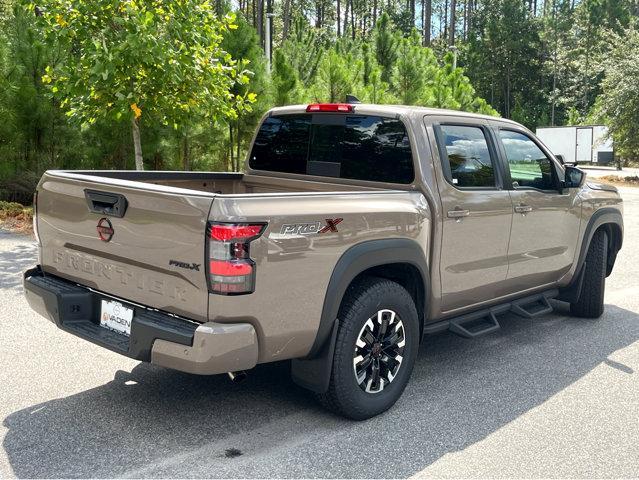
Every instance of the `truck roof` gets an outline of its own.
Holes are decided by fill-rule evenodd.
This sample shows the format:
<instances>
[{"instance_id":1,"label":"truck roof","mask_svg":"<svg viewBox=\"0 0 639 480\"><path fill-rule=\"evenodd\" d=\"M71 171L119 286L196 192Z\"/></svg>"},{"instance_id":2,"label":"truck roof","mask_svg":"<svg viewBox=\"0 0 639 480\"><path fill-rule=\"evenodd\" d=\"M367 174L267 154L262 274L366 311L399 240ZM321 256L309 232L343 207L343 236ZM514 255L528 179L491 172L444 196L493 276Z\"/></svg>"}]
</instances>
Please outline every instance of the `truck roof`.
<instances>
[{"instance_id":1,"label":"truck roof","mask_svg":"<svg viewBox=\"0 0 639 480\"><path fill-rule=\"evenodd\" d=\"M355 112L370 114L395 115L411 115L416 114L437 116L446 115L450 115L498 121L514 125L521 126L520 124L511 120L482 114L468 112L455 110L434 108L418 106L396 105L367 104L362 103L353 104ZM269 112L269 114L284 114L305 113L309 104L300 104L273 108Z\"/></svg>"}]
</instances>

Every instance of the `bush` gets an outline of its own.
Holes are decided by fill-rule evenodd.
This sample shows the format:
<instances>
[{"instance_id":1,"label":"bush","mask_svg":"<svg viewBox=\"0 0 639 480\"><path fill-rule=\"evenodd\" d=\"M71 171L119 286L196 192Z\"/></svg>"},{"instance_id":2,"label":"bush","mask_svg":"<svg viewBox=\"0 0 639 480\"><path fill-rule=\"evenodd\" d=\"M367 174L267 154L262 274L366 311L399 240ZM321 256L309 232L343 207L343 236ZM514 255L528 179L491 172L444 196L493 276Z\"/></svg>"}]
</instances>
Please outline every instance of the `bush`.
<instances>
[{"instance_id":1,"label":"bush","mask_svg":"<svg viewBox=\"0 0 639 480\"><path fill-rule=\"evenodd\" d=\"M0 201L0 219L4 219L12 217L17 217L23 214L25 207L19 203L15 202Z\"/></svg>"}]
</instances>

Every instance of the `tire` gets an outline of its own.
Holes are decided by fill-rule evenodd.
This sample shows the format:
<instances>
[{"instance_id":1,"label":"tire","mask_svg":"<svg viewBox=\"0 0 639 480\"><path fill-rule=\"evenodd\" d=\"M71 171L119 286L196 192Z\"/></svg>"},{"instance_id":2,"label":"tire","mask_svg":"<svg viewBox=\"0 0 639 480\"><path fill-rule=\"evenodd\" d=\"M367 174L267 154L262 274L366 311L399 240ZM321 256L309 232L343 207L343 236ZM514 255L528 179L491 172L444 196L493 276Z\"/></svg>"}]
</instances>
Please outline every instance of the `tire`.
<instances>
[{"instance_id":1,"label":"tire","mask_svg":"<svg viewBox=\"0 0 639 480\"><path fill-rule=\"evenodd\" d=\"M419 346L419 322L415 305L411 296L402 286L392 281L370 276L349 287L342 302L338 316L339 323L328 392L316 395L320 402L331 411L354 420L364 420L386 411L398 400L405 388L412 372ZM383 333L383 324L388 325Z\"/></svg>"},{"instance_id":2,"label":"tire","mask_svg":"<svg viewBox=\"0 0 639 480\"><path fill-rule=\"evenodd\" d=\"M573 316L587 318L597 318L602 315L604 308L604 299L608 244L607 233L603 230L597 230L591 241L585 261L585 269L582 287L578 300L570 305L570 311Z\"/></svg>"}]
</instances>

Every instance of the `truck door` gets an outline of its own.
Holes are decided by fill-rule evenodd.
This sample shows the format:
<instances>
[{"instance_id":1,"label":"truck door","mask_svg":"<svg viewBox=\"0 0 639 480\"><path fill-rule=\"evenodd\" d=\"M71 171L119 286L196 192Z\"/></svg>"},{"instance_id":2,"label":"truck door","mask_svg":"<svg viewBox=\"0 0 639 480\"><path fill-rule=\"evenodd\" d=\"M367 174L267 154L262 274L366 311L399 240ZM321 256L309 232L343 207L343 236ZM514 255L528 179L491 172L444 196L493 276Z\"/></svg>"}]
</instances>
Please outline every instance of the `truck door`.
<instances>
[{"instance_id":1,"label":"truck door","mask_svg":"<svg viewBox=\"0 0 639 480\"><path fill-rule=\"evenodd\" d=\"M442 122L433 124L440 163L435 159L435 168L442 207L442 236L439 268L442 294L442 312L446 312L493 299L499 296L507 275L508 264L507 260L508 244L513 213L511 200L508 191L502 188L503 183L497 153L490 130L484 125L461 117L457 123L450 117L442 117Z\"/></svg>"},{"instance_id":2,"label":"truck door","mask_svg":"<svg viewBox=\"0 0 639 480\"><path fill-rule=\"evenodd\" d=\"M593 154L592 150L593 144L593 131L592 127L578 127L576 130L576 162L592 162L592 158Z\"/></svg>"},{"instance_id":3,"label":"truck door","mask_svg":"<svg viewBox=\"0 0 639 480\"><path fill-rule=\"evenodd\" d=\"M580 224L580 203L576 189L560 191L560 167L552 158L549 152L545 152L533 136L525 131L509 128L498 128L499 147L506 164L506 180L512 186L510 191L514 210L509 248L508 291L513 292L556 282L569 270L574 260L575 252Z\"/></svg>"}]
</instances>

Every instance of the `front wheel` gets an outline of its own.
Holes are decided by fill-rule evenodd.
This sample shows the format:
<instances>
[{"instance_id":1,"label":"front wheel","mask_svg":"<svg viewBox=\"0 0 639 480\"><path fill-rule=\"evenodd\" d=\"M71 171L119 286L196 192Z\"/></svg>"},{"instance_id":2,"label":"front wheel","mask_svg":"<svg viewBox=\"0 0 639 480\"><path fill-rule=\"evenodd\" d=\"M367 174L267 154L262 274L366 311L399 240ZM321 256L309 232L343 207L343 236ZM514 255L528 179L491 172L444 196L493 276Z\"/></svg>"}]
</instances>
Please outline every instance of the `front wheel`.
<instances>
[{"instance_id":1,"label":"front wheel","mask_svg":"<svg viewBox=\"0 0 639 480\"><path fill-rule=\"evenodd\" d=\"M326 393L317 395L322 404L336 413L355 420L363 420L384 412L394 404L404 391L411 374L417 354L419 342L419 323L415 304L409 293L400 285L392 281L378 278L367 278L351 286L347 291L338 316L339 323L329 389Z\"/></svg>"},{"instance_id":2,"label":"front wheel","mask_svg":"<svg viewBox=\"0 0 639 480\"><path fill-rule=\"evenodd\" d=\"M585 269L582 287L578 300L570 305L571 314L575 316L587 318L597 318L602 315L604 307L604 301L605 283L607 263L608 242L607 233L603 230L597 230L591 240L585 261Z\"/></svg>"}]
</instances>

